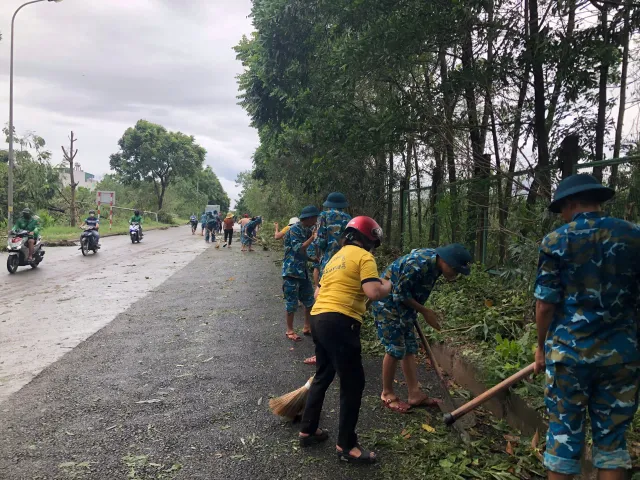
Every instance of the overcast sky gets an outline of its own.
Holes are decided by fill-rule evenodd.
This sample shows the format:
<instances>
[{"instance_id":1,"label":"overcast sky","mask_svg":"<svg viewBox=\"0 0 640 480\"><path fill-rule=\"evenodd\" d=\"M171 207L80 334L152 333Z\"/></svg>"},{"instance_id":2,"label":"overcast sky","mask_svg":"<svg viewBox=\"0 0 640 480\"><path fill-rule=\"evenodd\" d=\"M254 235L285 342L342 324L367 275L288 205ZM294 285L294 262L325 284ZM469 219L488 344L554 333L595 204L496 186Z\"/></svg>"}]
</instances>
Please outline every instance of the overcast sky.
<instances>
[{"instance_id":1,"label":"overcast sky","mask_svg":"<svg viewBox=\"0 0 640 480\"><path fill-rule=\"evenodd\" d=\"M86 171L99 175L109 172L109 155L118 150L117 142L125 130L142 118L191 135L208 151L206 162L215 171L228 194L235 199L240 191L235 186L236 173L251 168L251 156L258 143L257 134L249 125L249 118L237 103L237 86L235 77L242 69L232 50L243 34L251 33L250 0L64 0L60 3L45 2L28 6L21 10L16 19L14 121L18 134L31 130L44 137L56 163L62 159L60 146L68 143L67 137L72 129L79 139L77 160ZM0 124L8 123L10 24L12 13L26 0L0 0L0 13Z\"/></svg>"}]
</instances>

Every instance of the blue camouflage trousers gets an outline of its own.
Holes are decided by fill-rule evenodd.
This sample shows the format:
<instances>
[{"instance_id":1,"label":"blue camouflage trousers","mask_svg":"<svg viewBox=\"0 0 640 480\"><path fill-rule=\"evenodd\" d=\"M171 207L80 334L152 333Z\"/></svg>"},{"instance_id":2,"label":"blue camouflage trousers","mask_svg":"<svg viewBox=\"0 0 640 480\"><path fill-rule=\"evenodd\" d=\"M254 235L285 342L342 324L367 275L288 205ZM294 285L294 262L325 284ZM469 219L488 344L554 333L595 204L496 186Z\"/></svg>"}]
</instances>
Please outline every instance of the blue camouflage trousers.
<instances>
[{"instance_id":1,"label":"blue camouflage trousers","mask_svg":"<svg viewBox=\"0 0 640 480\"><path fill-rule=\"evenodd\" d=\"M314 291L312 283L308 278L283 277L283 290L286 309L287 313L295 313L297 310L299 300L306 308L311 308L314 303Z\"/></svg>"},{"instance_id":2,"label":"blue camouflage trousers","mask_svg":"<svg viewBox=\"0 0 640 480\"><path fill-rule=\"evenodd\" d=\"M394 309L385 308L381 306L382 302L374 303L372 310L374 316L378 337L387 354L398 360L402 359L407 355L415 354L419 351L419 347L414 327L415 312L403 314Z\"/></svg>"},{"instance_id":3,"label":"blue camouflage trousers","mask_svg":"<svg viewBox=\"0 0 640 480\"><path fill-rule=\"evenodd\" d=\"M549 416L549 423L544 464L547 469L557 473L572 475L580 473L580 460L585 440L585 423L587 410L590 416L593 444L593 463L596 468L603 469L631 468L631 460L626 445L625 433L633 418L638 406L638 394L640 379L640 362L601 366L587 364L573 365L559 363L547 364L545 400Z\"/></svg>"}]
</instances>

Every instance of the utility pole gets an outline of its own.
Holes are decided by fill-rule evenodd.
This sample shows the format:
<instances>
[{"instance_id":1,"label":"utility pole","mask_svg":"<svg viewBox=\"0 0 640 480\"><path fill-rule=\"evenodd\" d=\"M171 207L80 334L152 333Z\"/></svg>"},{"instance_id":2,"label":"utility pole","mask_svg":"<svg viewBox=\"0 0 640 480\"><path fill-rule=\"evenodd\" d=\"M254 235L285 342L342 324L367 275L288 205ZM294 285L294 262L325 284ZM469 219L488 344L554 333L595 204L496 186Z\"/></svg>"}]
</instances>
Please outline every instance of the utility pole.
<instances>
[{"instance_id":1,"label":"utility pole","mask_svg":"<svg viewBox=\"0 0 640 480\"><path fill-rule=\"evenodd\" d=\"M64 146L60 146L63 152L64 159L69 165L71 194L70 207L70 214L71 218L70 223L71 227L76 227L76 188L79 182L75 182L74 173L74 161L78 152L77 148L74 152L74 144L78 139L73 137L75 132L71 131L70 140L70 147L68 153Z\"/></svg>"}]
</instances>

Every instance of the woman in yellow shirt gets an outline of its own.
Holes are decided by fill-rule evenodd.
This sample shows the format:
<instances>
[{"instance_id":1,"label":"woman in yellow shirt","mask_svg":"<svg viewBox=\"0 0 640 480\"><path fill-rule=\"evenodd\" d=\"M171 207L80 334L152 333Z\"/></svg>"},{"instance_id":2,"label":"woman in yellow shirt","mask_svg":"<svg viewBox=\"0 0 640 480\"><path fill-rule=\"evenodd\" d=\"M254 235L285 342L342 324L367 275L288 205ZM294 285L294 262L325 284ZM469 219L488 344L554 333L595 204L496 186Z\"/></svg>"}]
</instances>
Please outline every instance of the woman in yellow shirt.
<instances>
[{"instance_id":1,"label":"woman in yellow shirt","mask_svg":"<svg viewBox=\"0 0 640 480\"><path fill-rule=\"evenodd\" d=\"M372 218L361 216L349 221L342 236L342 247L326 265L316 300L311 313L311 328L317 360L316 371L302 419L302 427L300 435L300 446L307 447L328 440L328 433L318 428L325 393L337 373L340 378L340 404L339 431L336 449L339 460L356 463L375 463L376 455L358 444L355 428L357 424L365 380L361 357L360 330L363 316L366 310L366 299L379 300L389 295L392 285L388 280L380 279L376 263L371 251L380 245L382 238L382 229Z\"/></svg>"},{"instance_id":2,"label":"woman in yellow shirt","mask_svg":"<svg viewBox=\"0 0 640 480\"><path fill-rule=\"evenodd\" d=\"M279 228L279 224L276 222L274 223L275 231L274 237L277 241L278 240L282 239L293 225L299 222L299 219L296 217L292 217L289 221L288 225L284 227L280 232Z\"/></svg>"}]
</instances>

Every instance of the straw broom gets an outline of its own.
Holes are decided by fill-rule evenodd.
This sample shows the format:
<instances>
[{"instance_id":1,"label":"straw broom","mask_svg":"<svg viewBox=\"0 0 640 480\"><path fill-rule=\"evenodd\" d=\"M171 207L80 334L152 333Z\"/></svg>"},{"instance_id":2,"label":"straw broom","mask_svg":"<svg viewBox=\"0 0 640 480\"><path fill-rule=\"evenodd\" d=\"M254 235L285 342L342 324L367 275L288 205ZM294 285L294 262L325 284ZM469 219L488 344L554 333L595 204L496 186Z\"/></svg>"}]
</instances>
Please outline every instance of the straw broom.
<instances>
[{"instance_id":1,"label":"straw broom","mask_svg":"<svg viewBox=\"0 0 640 480\"><path fill-rule=\"evenodd\" d=\"M271 399L269 402L269 406L273 414L294 420L301 415L305 407L310 387L314 377L313 375L306 383L306 384L296 390L279 397Z\"/></svg>"}]
</instances>

